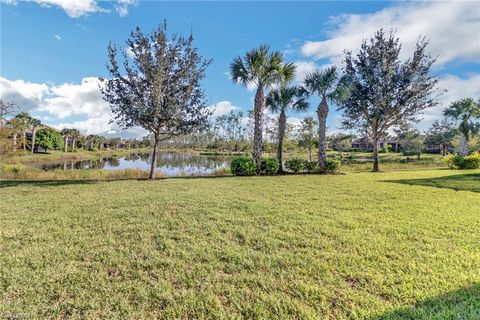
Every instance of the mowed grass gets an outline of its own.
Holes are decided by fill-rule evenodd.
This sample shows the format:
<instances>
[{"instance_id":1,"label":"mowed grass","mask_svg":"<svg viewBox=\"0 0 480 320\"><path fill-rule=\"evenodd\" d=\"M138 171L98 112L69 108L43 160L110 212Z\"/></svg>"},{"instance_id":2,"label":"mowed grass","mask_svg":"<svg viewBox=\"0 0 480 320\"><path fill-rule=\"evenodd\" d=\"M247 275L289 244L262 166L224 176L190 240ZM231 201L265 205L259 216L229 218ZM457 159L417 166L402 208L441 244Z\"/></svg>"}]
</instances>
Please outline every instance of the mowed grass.
<instances>
[{"instance_id":1,"label":"mowed grass","mask_svg":"<svg viewBox=\"0 0 480 320\"><path fill-rule=\"evenodd\" d=\"M199 319L203 318L388 319L480 319L480 171L425 170L377 173L351 173L333 176L225 177L171 179L152 181L2 181L0 191L1 206L0 219L0 318L66 318Z\"/></svg>"}]
</instances>

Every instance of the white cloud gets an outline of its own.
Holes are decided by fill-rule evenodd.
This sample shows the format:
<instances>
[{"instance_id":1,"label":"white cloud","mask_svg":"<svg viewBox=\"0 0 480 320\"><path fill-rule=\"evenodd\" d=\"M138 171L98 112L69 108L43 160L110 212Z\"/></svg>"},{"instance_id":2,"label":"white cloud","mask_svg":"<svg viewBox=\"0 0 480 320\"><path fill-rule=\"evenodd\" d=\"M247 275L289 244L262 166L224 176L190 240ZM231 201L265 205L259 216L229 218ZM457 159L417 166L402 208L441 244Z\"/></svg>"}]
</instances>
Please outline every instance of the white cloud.
<instances>
[{"instance_id":1,"label":"white cloud","mask_svg":"<svg viewBox=\"0 0 480 320\"><path fill-rule=\"evenodd\" d=\"M76 115L87 115L91 117L98 117L109 112L109 105L105 102L99 89L99 82L97 78L93 77L86 77L88 78L83 78L80 84L72 84L66 83L58 86L54 86L50 88L52 95L44 100L40 110L49 112L51 114L60 119Z\"/></svg>"},{"instance_id":2,"label":"white cloud","mask_svg":"<svg viewBox=\"0 0 480 320\"><path fill-rule=\"evenodd\" d=\"M41 113L41 118L43 122L54 127L61 129L66 127L79 129L83 134L105 134L115 132L119 135L126 136L140 136L145 135L146 131L140 128L133 128L123 131L115 124L109 122L112 118L110 107L103 99L98 84L98 79L94 77L83 78L79 84L66 83L59 85L52 85L32 83L21 80L10 81L10 80L0 77L0 97L6 101L13 102L20 106L20 110L25 111Z\"/></svg>"},{"instance_id":3,"label":"white cloud","mask_svg":"<svg viewBox=\"0 0 480 320\"><path fill-rule=\"evenodd\" d=\"M473 74L465 78L460 78L454 75L450 75L440 78L438 86L439 89L446 89L447 91L444 95L439 98L439 103L436 107L425 110L424 114L421 117L421 121L418 125L418 128L422 130L427 130L428 128L434 120L442 118L444 109L448 107L453 102L464 98L468 98L478 99L480 96L480 74Z\"/></svg>"},{"instance_id":4,"label":"white cloud","mask_svg":"<svg viewBox=\"0 0 480 320\"><path fill-rule=\"evenodd\" d=\"M402 59L412 54L416 42L419 36L426 36L430 41L429 49L433 55L438 55L437 66L442 66L447 63L459 59L465 61L480 62L480 7L476 1L456 1L444 2L417 2L403 3L382 10L372 14L346 14L332 18L330 22L333 28L328 34L329 39L322 41L306 41L301 49L302 54L317 59L328 59L333 63L338 64L343 54L343 49L354 50L359 47L363 39L371 38L376 30L383 28L387 31L394 29L402 44Z\"/></svg>"},{"instance_id":5,"label":"white cloud","mask_svg":"<svg viewBox=\"0 0 480 320\"><path fill-rule=\"evenodd\" d=\"M35 2L41 5L41 6L50 7L54 6L63 9L67 15L73 18L78 18L82 16L94 13L108 13L111 11L98 5L99 1L97 0L32 0ZM118 0L114 5L115 11L122 17L128 15L129 6L136 6L139 2L136 0ZM13 5L17 5L19 1L13 0L1 0L2 3Z\"/></svg>"},{"instance_id":6,"label":"white cloud","mask_svg":"<svg viewBox=\"0 0 480 320\"><path fill-rule=\"evenodd\" d=\"M233 105L232 102L228 101L221 101L211 106L210 107L210 108L213 112L213 116L217 117L220 116L227 114L232 111L239 109L238 107Z\"/></svg>"},{"instance_id":7,"label":"white cloud","mask_svg":"<svg viewBox=\"0 0 480 320\"><path fill-rule=\"evenodd\" d=\"M60 35L56 34L55 33L54 38L57 40L61 40L62 39Z\"/></svg>"},{"instance_id":8,"label":"white cloud","mask_svg":"<svg viewBox=\"0 0 480 320\"><path fill-rule=\"evenodd\" d=\"M116 3L115 8L120 17L124 17L128 15L128 12L129 6L134 6L138 5L138 1L136 0L118 0L117 5Z\"/></svg>"},{"instance_id":9,"label":"white cloud","mask_svg":"<svg viewBox=\"0 0 480 320\"><path fill-rule=\"evenodd\" d=\"M83 15L99 12L105 12L105 9L100 8L97 4L97 0L37 0L33 0L37 3L44 6L57 6L63 9L69 16L73 18L77 18Z\"/></svg>"},{"instance_id":10,"label":"white cloud","mask_svg":"<svg viewBox=\"0 0 480 320\"><path fill-rule=\"evenodd\" d=\"M47 84L42 84L27 82L20 80L10 81L0 76L0 96L3 100L16 103L19 107L21 111L28 111L38 107L40 102L49 92L49 88Z\"/></svg>"}]
</instances>

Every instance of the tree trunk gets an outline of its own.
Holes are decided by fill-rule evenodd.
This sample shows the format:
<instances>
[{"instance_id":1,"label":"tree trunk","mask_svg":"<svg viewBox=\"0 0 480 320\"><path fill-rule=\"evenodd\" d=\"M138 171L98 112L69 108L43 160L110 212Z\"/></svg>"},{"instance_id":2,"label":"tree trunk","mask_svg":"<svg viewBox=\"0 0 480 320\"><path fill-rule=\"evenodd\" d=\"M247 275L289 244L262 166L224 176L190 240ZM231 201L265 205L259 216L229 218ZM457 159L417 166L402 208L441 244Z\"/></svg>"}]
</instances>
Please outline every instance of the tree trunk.
<instances>
[{"instance_id":1,"label":"tree trunk","mask_svg":"<svg viewBox=\"0 0 480 320\"><path fill-rule=\"evenodd\" d=\"M326 140L326 121L328 114L328 105L325 97L323 97L317 109L318 123L319 123L318 134L319 141L318 142L318 162L319 170L322 174L326 172L326 162L327 156L326 151L327 147Z\"/></svg>"},{"instance_id":2,"label":"tree trunk","mask_svg":"<svg viewBox=\"0 0 480 320\"><path fill-rule=\"evenodd\" d=\"M155 179L156 168L157 160L157 153L159 146L160 141L158 136L155 136L154 148L153 151L152 155L151 168L149 176L149 179Z\"/></svg>"},{"instance_id":3,"label":"tree trunk","mask_svg":"<svg viewBox=\"0 0 480 320\"><path fill-rule=\"evenodd\" d=\"M72 152L76 151L75 150L75 145L76 141L74 136L73 138L72 143Z\"/></svg>"},{"instance_id":4,"label":"tree trunk","mask_svg":"<svg viewBox=\"0 0 480 320\"><path fill-rule=\"evenodd\" d=\"M24 129L23 134L23 148L25 152L26 150L26 132Z\"/></svg>"},{"instance_id":5,"label":"tree trunk","mask_svg":"<svg viewBox=\"0 0 480 320\"><path fill-rule=\"evenodd\" d=\"M442 151L440 152L442 152L442 156L445 156L446 154L446 146L447 145L443 144L440 146L442 147Z\"/></svg>"},{"instance_id":6,"label":"tree trunk","mask_svg":"<svg viewBox=\"0 0 480 320\"><path fill-rule=\"evenodd\" d=\"M16 151L17 147L17 137L18 133L16 132L14 132L12 137L13 141L13 145Z\"/></svg>"},{"instance_id":7,"label":"tree trunk","mask_svg":"<svg viewBox=\"0 0 480 320\"><path fill-rule=\"evenodd\" d=\"M64 139L64 152L67 152L68 150L68 136L65 136Z\"/></svg>"},{"instance_id":8,"label":"tree trunk","mask_svg":"<svg viewBox=\"0 0 480 320\"><path fill-rule=\"evenodd\" d=\"M372 171L374 172L378 172L380 171L379 167L378 152L378 137L376 136L374 136L373 141L373 167Z\"/></svg>"},{"instance_id":9,"label":"tree trunk","mask_svg":"<svg viewBox=\"0 0 480 320\"><path fill-rule=\"evenodd\" d=\"M34 153L35 147L36 133L37 129L35 127L32 131L32 153Z\"/></svg>"},{"instance_id":10,"label":"tree trunk","mask_svg":"<svg viewBox=\"0 0 480 320\"><path fill-rule=\"evenodd\" d=\"M283 152L283 142L285 134L286 128L286 115L284 110L283 109L280 113L279 120L278 143L277 150L277 158L279 162L279 172L283 172L283 160L282 156Z\"/></svg>"},{"instance_id":11,"label":"tree trunk","mask_svg":"<svg viewBox=\"0 0 480 320\"><path fill-rule=\"evenodd\" d=\"M310 143L309 148L309 160L311 163L312 159L312 146Z\"/></svg>"},{"instance_id":12,"label":"tree trunk","mask_svg":"<svg viewBox=\"0 0 480 320\"><path fill-rule=\"evenodd\" d=\"M459 151L459 155L464 157L464 156L468 155L468 149L469 141L467 137L464 133L461 132L460 135L460 142Z\"/></svg>"},{"instance_id":13,"label":"tree trunk","mask_svg":"<svg viewBox=\"0 0 480 320\"><path fill-rule=\"evenodd\" d=\"M263 91L263 87L260 85L257 90L255 97L254 104L254 128L253 151L253 157L255 162L257 166L257 170L260 171L261 159L263 144L263 112L265 101L264 93Z\"/></svg>"}]
</instances>

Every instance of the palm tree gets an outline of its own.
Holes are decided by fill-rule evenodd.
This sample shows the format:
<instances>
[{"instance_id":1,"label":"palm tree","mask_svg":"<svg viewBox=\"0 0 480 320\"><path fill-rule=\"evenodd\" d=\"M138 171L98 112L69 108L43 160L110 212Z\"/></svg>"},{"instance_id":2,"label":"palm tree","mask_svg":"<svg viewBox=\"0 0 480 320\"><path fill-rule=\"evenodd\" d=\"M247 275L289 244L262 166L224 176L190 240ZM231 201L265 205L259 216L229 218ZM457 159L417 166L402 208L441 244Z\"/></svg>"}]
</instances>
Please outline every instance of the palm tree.
<instances>
[{"instance_id":1,"label":"palm tree","mask_svg":"<svg viewBox=\"0 0 480 320\"><path fill-rule=\"evenodd\" d=\"M14 117L16 118L11 119L7 122L7 126L12 129L12 141L13 147L16 152L17 149L17 139L20 133L25 131L25 127L24 123L21 119Z\"/></svg>"},{"instance_id":2,"label":"palm tree","mask_svg":"<svg viewBox=\"0 0 480 320\"><path fill-rule=\"evenodd\" d=\"M321 100L317 108L317 114L319 126L318 129L318 161L320 172L326 172L326 150L327 146L326 137L326 121L329 110L329 103L340 103L345 96L347 92L346 78L340 77L336 67L332 66L324 70L318 70L307 75L304 81L303 88L309 94L314 94L320 97Z\"/></svg>"},{"instance_id":3,"label":"palm tree","mask_svg":"<svg viewBox=\"0 0 480 320\"><path fill-rule=\"evenodd\" d=\"M71 130L72 129L65 128L63 129L62 129L61 133L64 139L64 152L67 152L68 150L68 140L70 136Z\"/></svg>"},{"instance_id":4,"label":"palm tree","mask_svg":"<svg viewBox=\"0 0 480 320\"><path fill-rule=\"evenodd\" d=\"M36 134L38 130L42 125L40 120L33 118L31 118L29 123L31 131L32 131L32 141L31 152L34 153L35 143L36 138Z\"/></svg>"},{"instance_id":5,"label":"palm tree","mask_svg":"<svg viewBox=\"0 0 480 320\"><path fill-rule=\"evenodd\" d=\"M24 151L26 151L27 145L27 143L26 134L29 127L30 122L32 118L27 112L22 112L18 114L15 117L19 122L22 129L23 143L22 142Z\"/></svg>"},{"instance_id":6,"label":"palm tree","mask_svg":"<svg viewBox=\"0 0 480 320\"><path fill-rule=\"evenodd\" d=\"M81 137L79 130L75 129L71 129L70 131L70 135L72 139L72 147L71 151L74 153L77 140Z\"/></svg>"},{"instance_id":7,"label":"palm tree","mask_svg":"<svg viewBox=\"0 0 480 320\"><path fill-rule=\"evenodd\" d=\"M297 111L305 111L309 105L306 101L304 92L299 86L281 86L280 88L272 90L267 97L266 104L273 113L279 113L278 136L277 156L280 166L279 172L283 172L283 163L282 159L283 147L283 142L285 134L287 118L286 111L290 109Z\"/></svg>"},{"instance_id":8,"label":"palm tree","mask_svg":"<svg viewBox=\"0 0 480 320\"><path fill-rule=\"evenodd\" d=\"M247 86L252 84L256 86L256 92L254 102L254 127L253 150L253 157L258 169L260 169L260 160L262 152L263 142L263 115L265 103L265 88L270 88L276 83L282 80L287 70L282 71L283 63L283 55L278 51L270 52L270 47L267 45L260 45L258 48L248 51L243 58L239 56L234 59L229 67L233 82ZM290 64L290 70L294 70L293 64Z\"/></svg>"},{"instance_id":9,"label":"palm tree","mask_svg":"<svg viewBox=\"0 0 480 320\"><path fill-rule=\"evenodd\" d=\"M454 120L458 123L460 135L460 140L459 153L462 157L468 155L469 149L469 144L470 138L480 132L480 123L474 120L480 119L480 101L476 102L470 98L466 98L454 102L444 111L444 115Z\"/></svg>"}]
</instances>

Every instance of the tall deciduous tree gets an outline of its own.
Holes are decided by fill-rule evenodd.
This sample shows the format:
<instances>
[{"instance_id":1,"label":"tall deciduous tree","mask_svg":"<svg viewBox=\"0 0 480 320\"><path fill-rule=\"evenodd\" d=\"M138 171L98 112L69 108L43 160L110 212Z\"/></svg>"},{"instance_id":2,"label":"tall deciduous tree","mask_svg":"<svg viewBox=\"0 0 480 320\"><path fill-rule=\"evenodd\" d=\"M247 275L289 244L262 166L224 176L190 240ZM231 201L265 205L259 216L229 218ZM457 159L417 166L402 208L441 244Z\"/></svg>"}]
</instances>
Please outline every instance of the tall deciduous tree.
<instances>
[{"instance_id":1,"label":"tall deciduous tree","mask_svg":"<svg viewBox=\"0 0 480 320\"><path fill-rule=\"evenodd\" d=\"M282 157L283 151L283 143L286 131L287 119L286 113L289 109L297 111L305 111L309 107L308 103L305 99L305 95L299 86L281 86L280 88L270 91L266 99L266 104L271 111L275 113L279 113L278 128L278 133L277 158L280 165L279 170L283 172L283 161Z\"/></svg>"},{"instance_id":2,"label":"tall deciduous tree","mask_svg":"<svg viewBox=\"0 0 480 320\"><path fill-rule=\"evenodd\" d=\"M425 139L419 131L407 123L402 124L396 131L402 150L405 155L417 155L417 159L420 160L420 158Z\"/></svg>"},{"instance_id":3,"label":"tall deciduous tree","mask_svg":"<svg viewBox=\"0 0 480 320\"><path fill-rule=\"evenodd\" d=\"M258 171L260 168L263 143L264 118L265 96L265 89L270 88L275 84L282 81L282 79L289 75L284 72L294 69L292 64L290 68L281 69L284 67L282 52L276 51L270 52L270 47L267 45L260 45L259 47L247 52L244 57L237 56L230 65L230 72L234 82L245 86L252 85L256 86L256 92L254 102L254 126L253 149L253 157L256 163Z\"/></svg>"},{"instance_id":4,"label":"tall deciduous tree","mask_svg":"<svg viewBox=\"0 0 480 320\"><path fill-rule=\"evenodd\" d=\"M311 116L307 116L301 121L299 131L299 144L300 146L308 149L309 151L309 161L312 161L312 150L314 145L315 139L315 127L317 126L318 122Z\"/></svg>"},{"instance_id":5,"label":"tall deciduous tree","mask_svg":"<svg viewBox=\"0 0 480 320\"><path fill-rule=\"evenodd\" d=\"M477 102L470 98L466 98L454 102L444 111L444 115L452 119L457 123L460 134L460 140L459 153L462 157L468 155L469 149L469 142L472 137L480 132L480 100Z\"/></svg>"},{"instance_id":6,"label":"tall deciduous tree","mask_svg":"<svg viewBox=\"0 0 480 320\"><path fill-rule=\"evenodd\" d=\"M341 77L335 66L322 70L318 70L307 75L303 83L304 90L310 94L318 95L321 100L317 108L318 126L318 163L320 172L326 172L326 161L327 157L326 152L327 147L326 132L326 122L329 110L329 103L340 103L346 96L348 92L348 85L345 77Z\"/></svg>"},{"instance_id":7,"label":"tall deciduous tree","mask_svg":"<svg viewBox=\"0 0 480 320\"><path fill-rule=\"evenodd\" d=\"M438 80L428 73L435 60L426 51L428 41L424 38L419 39L414 50L413 57L403 62L400 59L401 44L392 31L388 36L380 29L368 43L365 39L355 58L351 52L346 52L345 61L345 73L350 82L350 94L340 108L343 112L343 126L348 129L357 129L367 133L373 144L373 172L379 171L378 152L378 146L379 140L389 129L393 129L406 122L418 121L417 116L425 109L436 105L435 88Z\"/></svg>"},{"instance_id":8,"label":"tall deciduous tree","mask_svg":"<svg viewBox=\"0 0 480 320\"><path fill-rule=\"evenodd\" d=\"M452 122L447 118L440 121L435 119L430 128L426 133L425 142L431 144L436 144L440 146L442 155L445 156L447 147L451 145L456 135L456 130Z\"/></svg>"},{"instance_id":9,"label":"tall deciduous tree","mask_svg":"<svg viewBox=\"0 0 480 320\"><path fill-rule=\"evenodd\" d=\"M157 152L161 141L176 136L205 128L208 124L208 119L211 113L206 102L204 93L199 84L205 75L205 71L210 62L202 58L198 51L193 45L193 35L186 37L174 35L168 38L166 22L149 34L145 34L138 28L132 33L127 41L128 51L123 50L123 68L120 67L116 45L110 44L108 48L108 70L112 78L107 80L101 78L100 88L105 100L110 104L116 122L124 128L139 126L152 133L155 140L149 179L155 179Z\"/></svg>"}]
</instances>

